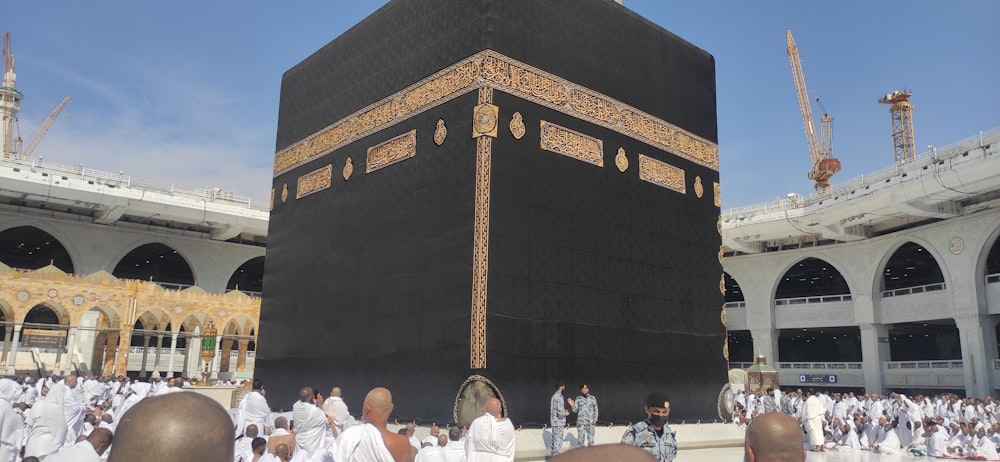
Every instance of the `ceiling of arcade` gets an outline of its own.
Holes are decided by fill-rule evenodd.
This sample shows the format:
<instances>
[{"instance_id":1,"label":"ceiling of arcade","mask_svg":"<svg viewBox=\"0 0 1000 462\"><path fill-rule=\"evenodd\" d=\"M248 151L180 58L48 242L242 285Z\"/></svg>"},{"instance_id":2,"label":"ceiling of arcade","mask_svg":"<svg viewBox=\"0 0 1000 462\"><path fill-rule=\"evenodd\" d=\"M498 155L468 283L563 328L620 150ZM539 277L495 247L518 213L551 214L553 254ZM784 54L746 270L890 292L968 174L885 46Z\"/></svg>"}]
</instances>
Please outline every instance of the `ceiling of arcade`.
<instances>
[{"instance_id":1,"label":"ceiling of arcade","mask_svg":"<svg viewBox=\"0 0 1000 462\"><path fill-rule=\"evenodd\" d=\"M211 321L222 334L237 335L256 335L259 323L260 299L234 290L222 295L209 293L195 286L184 290L168 290L153 282L117 278L103 270L89 275L68 275L53 264L33 271L15 270L0 263L0 314L5 322L22 323L32 308L41 305L53 310L63 326L78 326L86 311L95 310L100 312L99 327L135 326L138 320L143 329L179 332L192 332L197 328L204 328Z\"/></svg>"}]
</instances>

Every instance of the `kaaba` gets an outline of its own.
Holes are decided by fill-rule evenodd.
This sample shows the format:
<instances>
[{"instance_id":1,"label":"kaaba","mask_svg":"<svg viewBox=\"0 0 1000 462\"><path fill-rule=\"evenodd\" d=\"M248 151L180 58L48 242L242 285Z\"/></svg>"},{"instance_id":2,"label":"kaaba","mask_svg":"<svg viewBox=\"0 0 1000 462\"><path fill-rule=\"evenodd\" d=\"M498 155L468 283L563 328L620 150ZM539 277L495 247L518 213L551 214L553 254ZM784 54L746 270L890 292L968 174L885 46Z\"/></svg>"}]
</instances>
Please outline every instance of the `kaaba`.
<instances>
[{"instance_id":1,"label":"kaaba","mask_svg":"<svg viewBox=\"0 0 1000 462\"><path fill-rule=\"evenodd\" d=\"M380 9L287 71L282 78L260 328L255 369L273 406L289 408L301 386L343 387L345 399L356 414L367 391L376 386L390 387L395 401L394 420L450 423L460 385L472 376L483 376L500 392L513 422L526 425L547 423L555 383L564 381L569 398L586 382L600 402L600 422L634 422L645 417L643 404L650 391L663 390L671 397L671 420L716 418L719 392L728 379L722 286L720 209L714 57L611 0L393 0Z\"/></svg>"}]
</instances>

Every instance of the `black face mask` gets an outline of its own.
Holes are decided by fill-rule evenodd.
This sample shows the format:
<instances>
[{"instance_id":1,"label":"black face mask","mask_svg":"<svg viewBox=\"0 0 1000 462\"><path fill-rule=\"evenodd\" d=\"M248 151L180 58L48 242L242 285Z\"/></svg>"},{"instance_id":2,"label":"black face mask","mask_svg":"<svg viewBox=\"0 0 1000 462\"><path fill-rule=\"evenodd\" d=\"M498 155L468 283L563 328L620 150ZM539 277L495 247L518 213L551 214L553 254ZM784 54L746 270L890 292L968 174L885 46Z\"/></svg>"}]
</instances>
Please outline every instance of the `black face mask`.
<instances>
[{"instance_id":1,"label":"black face mask","mask_svg":"<svg viewBox=\"0 0 1000 462\"><path fill-rule=\"evenodd\" d=\"M649 415L649 420L651 424L657 427L663 427L667 422L667 416Z\"/></svg>"}]
</instances>

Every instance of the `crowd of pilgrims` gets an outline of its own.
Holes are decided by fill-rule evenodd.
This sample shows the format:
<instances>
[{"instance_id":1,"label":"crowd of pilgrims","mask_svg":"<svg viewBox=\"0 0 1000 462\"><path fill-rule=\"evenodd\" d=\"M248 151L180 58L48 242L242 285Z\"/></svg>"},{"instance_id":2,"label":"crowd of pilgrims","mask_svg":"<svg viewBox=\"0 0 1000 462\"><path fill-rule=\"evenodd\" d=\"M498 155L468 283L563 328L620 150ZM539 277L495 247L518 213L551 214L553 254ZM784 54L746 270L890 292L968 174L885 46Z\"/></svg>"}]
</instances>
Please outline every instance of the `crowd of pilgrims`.
<instances>
[{"instance_id":1,"label":"crowd of pilgrims","mask_svg":"<svg viewBox=\"0 0 1000 462\"><path fill-rule=\"evenodd\" d=\"M769 389L764 393L737 391L734 397L734 423L745 429L755 416L768 412L781 412L797 418L803 427L804 446L810 450L869 451L887 454L908 454L947 458L982 460L1000 460L1000 399L987 396L983 398L964 398L948 393L931 396L918 395L910 396L899 393L880 394L830 393L797 390L787 391ZM810 421L822 429L822 436L810 437Z\"/></svg>"},{"instance_id":2,"label":"crowd of pilgrims","mask_svg":"<svg viewBox=\"0 0 1000 462\"><path fill-rule=\"evenodd\" d=\"M120 416L145 397L181 391L182 378L162 380L158 377L149 382L131 382L127 377L92 377L80 378L75 375L53 376L36 380L29 375L20 375L16 379L0 378L0 462L45 460L50 462L89 460L81 458L95 454L102 459L106 459L116 425L116 416Z\"/></svg>"}]
</instances>

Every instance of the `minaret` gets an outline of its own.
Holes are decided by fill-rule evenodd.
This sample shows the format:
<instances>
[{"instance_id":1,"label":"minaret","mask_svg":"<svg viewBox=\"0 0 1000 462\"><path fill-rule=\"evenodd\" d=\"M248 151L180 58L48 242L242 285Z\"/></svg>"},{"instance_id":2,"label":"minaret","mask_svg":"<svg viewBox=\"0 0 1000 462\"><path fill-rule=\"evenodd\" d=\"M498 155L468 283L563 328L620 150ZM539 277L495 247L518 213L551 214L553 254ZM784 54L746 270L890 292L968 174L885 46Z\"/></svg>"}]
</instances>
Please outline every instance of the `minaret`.
<instances>
[{"instance_id":1,"label":"minaret","mask_svg":"<svg viewBox=\"0 0 1000 462\"><path fill-rule=\"evenodd\" d=\"M11 44L10 33L6 33L4 38L3 57L3 79L0 88L0 122L0 142L3 158L11 158L15 157L19 148L20 140L15 138L15 134L13 128L19 112L19 104L24 96L15 88L16 76L14 69L15 59L11 51Z\"/></svg>"}]
</instances>

